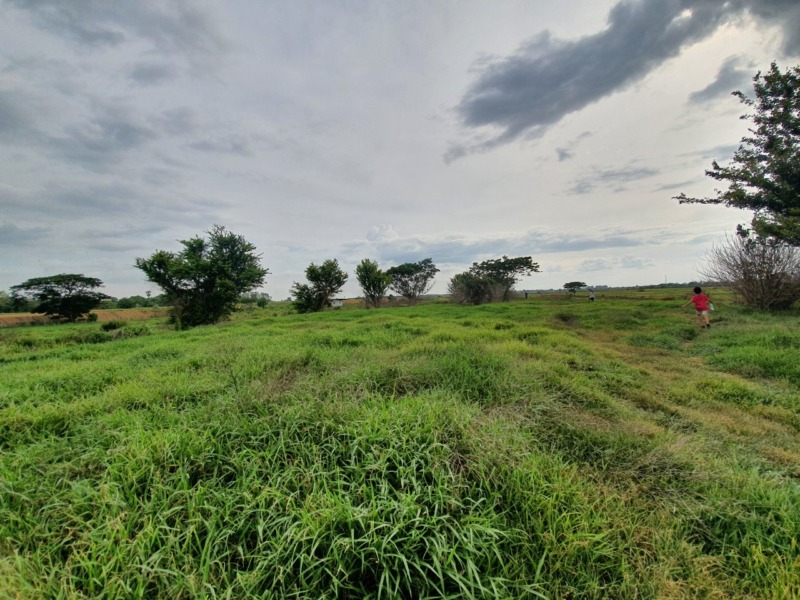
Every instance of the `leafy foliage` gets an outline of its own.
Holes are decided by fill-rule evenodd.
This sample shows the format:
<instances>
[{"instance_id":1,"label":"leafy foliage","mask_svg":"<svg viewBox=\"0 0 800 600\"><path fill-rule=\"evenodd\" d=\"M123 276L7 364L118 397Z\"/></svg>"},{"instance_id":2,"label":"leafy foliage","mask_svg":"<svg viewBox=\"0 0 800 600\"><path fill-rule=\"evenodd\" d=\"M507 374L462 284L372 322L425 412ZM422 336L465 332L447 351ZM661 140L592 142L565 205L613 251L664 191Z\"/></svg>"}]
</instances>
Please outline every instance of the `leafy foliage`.
<instances>
[{"instance_id":1,"label":"leafy foliage","mask_svg":"<svg viewBox=\"0 0 800 600\"><path fill-rule=\"evenodd\" d=\"M511 290L520 277L539 272L539 264L534 262L530 256L510 258L504 255L499 259L493 259L473 264L469 271L474 275L490 280L499 286L504 301L509 301Z\"/></svg>"},{"instance_id":2,"label":"leafy foliage","mask_svg":"<svg viewBox=\"0 0 800 600\"><path fill-rule=\"evenodd\" d=\"M439 271L430 257L415 263L406 263L390 268L385 273L391 277L390 288L406 299L412 305L416 303L420 297L429 291L433 284L433 278Z\"/></svg>"},{"instance_id":3,"label":"leafy foliage","mask_svg":"<svg viewBox=\"0 0 800 600\"><path fill-rule=\"evenodd\" d=\"M586 283L579 281L571 281L573 282L568 282L564 284L563 288L570 292L574 295L577 291L586 287Z\"/></svg>"},{"instance_id":4,"label":"leafy foliage","mask_svg":"<svg viewBox=\"0 0 800 600\"><path fill-rule=\"evenodd\" d=\"M539 264L532 262L531 256L510 258L504 255L502 258L473 263L472 267L466 272L455 275L451 280L448 287L453 300L459 303L476 305L502 298L503 301L508 301L513 287L521 276L539 272Z\"/></svg>"},{"instance_id":5,"label":"leafy foliage","mask_svg":"<svg viewBox=\"0 0 800 600\"><path fill-rule=\"evenodd\" d=\"M292 288L293 304L299 313L318 312L330 305L331 298L341 290L348 278L347 274L340 268L337 259L327 259L320 265L310 264L305 272L309 284L294 283Z\"/></svg>"},{"instance_id":6,"label":"leafy foliage","mask_svg":"<svg viewBox=\"0 0 800 600\"><path fill-rule=\"evenodd\" d=\"M33 308L32 312L45 314L53 318L62 318L74 323L79 317L87 314L109 296L94 290L104 285L100 279L82 276L84 274L61 274L45 277L33 278L11 288L14 295L21 298L27 297L35 300L39 303Z\"/></svg>"},{"instance_id":7,"label":"leafy foliage","mask_svg":"<svg viewBox=\"0 0 800 600\"><path fill-rule=\"evenodd\" d=\"M355 271L356 277L368 306L372 306L378 308L392 280L391 276L379 269L377 262L371 261L368 259L363 259L357 266Z\"/></svg>"},{"instance_id":8,"label":"leafy foliage","mask_svg":"<svg viewBox=\"0 0 800 600\"><path fill-rule=\"evenodd\" d=\"M137 258L135 266L143 271L149 280L162 288L172 306L172 317L178 328L215 323L227 316L234 310L237 301L242 294L261 285L269 271L260 266L260 255L255 254L255 247L241 236L228 231L222 226L216 225L208 232L208 241L198 236L180 242L184 248L178 253L160 250L147 259Z\"/></svg>"},{"instance_id":9,"label":"leafy foliage","mask_svg":"<svg viewBox=\"0 0 800 600\"><path fill-rule=\"evenodd\" d=\"M491 301L494 295L496 284L488 278L479 276L468 271L466 272L457 274L452 277L448 285L448 291L453 301L462 304L466 304L479 305Z\"/></svg>"},{"instance_id":10,"label":"leafy foliage","mask_svg":"<svg viewBox=\"0 0 800 600\"><path fill-rule=\"evenodd\" d=\"M756 112L740 117L753 123L749 136L743 138L730 166L720 166L715 160L706 175L718 181L728 182L728 190L717 190L715 197L691 198L683 194L675 197L682 203L721 204L726 206L756 211L751 224L757 235L774 238L796 246L800 245L800 66L788 69L784 74L773 62L769 72L763 75L759 71L754 79L755 99L749 98L739 91L733 93L741 102Z\"/></svg>"}]
</instances>

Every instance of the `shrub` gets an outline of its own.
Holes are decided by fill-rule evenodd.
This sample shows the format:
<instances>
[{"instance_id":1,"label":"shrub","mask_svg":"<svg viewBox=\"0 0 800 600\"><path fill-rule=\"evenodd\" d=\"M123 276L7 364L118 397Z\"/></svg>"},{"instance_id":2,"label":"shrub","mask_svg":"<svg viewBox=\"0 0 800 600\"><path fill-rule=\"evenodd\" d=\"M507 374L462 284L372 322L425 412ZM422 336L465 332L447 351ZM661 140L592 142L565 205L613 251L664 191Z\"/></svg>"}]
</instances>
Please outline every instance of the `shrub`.
<instances>
[{"instance_id":1,"label":"shrub","mask_svg":"<svg viewBox=\"0 0 800 600\"><path fill-rule=\"evenodd\" d=\"M800 249L766 238L741 234L710 250L708 258L708 265L703 271L704 276L731 289L736 300L748 307L762 310L775 309L789 309L800 297Z\"/></svg>"},{"instance_id":2,"label":"shrub","mask_svg":"<svg viewBox=\"0 0 800 600\"><path fill-rule=\"evenodd\" d=\"M111 331L119 329L125 327L127 323L124 321L117 320L113 320L101 324L100 328L104 331Z\"/></svg>"},{"instance_id":3,"label":"shrub","mask_svg":"<svg viewBox=\"0 0 800 600\"><path fill-rule=\"evenodd\" d=\"M495 283L487 278L475 275L467 271L456 275L452 277L448 285L448 291L453 302L465 304L479 305L492 300L494 293Z\"/></svg>"}]
</instances>

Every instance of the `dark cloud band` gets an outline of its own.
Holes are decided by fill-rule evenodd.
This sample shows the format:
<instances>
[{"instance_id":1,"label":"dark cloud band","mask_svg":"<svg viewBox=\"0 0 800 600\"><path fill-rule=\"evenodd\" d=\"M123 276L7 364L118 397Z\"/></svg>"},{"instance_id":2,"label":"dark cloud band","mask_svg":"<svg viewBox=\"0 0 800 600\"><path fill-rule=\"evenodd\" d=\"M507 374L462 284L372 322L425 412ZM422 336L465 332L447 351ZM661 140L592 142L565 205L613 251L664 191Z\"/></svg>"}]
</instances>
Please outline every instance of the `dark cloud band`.
<instances>
[{"instance_id":1,"label":"dark cloud band","mask_svg":"<svg viewBox=\"0 0 800 600\"><path fill-rule=\"evenodd\" d=\"M640 80L663 62L678 55L682 49L709 36L722 24L745 13L782 29L786 55L800 55L800 5L794 0L743 0L723 2L716 0L622 0L613 7L609 15L607 28L601 32L573 41L556 40L547 32L542 33L510 56L490 62L480 73L457 107L457 112L464 126L469 129L488 127L500 132L479 142L452 146L444 158L451 160L472 152L484 151L520 138L535 138L566 116ZM718 78L718 82L694 96L695 101L704 100L719 92L718 86L729 84L739 75L733 63L726 63Z\"/></svg>"}]
</instances>

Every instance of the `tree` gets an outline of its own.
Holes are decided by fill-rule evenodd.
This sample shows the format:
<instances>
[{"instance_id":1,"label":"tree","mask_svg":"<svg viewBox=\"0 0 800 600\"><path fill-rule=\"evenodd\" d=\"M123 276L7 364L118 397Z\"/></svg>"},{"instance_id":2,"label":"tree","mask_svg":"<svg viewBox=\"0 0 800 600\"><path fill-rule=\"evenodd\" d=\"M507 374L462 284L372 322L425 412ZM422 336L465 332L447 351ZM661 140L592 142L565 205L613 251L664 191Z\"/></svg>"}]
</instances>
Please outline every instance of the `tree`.
<instances>
[{"instance_id":1,"label":"tree","mask_svg":"<svg viewBox=\"0 0 800 600\"><path fill-rule=\"evenodd\" d=\"M421 296L428 292L432 288L434 275L439 271L430 257L416 263L406 263L390 268L385 273L391 277L390 288L406 299L411 305L415 304Z\"/></svg>"},{"instance_id":2,"label":"tree","mask_svg":"<svg viewBox=\"0 0 800 600\"><path fill-rule=\"evenodd\" d=\"M720 166L715 160L706 175L716 180L728 183L728 190L716 190L716 197L692 198L683 194L674 197L683 203L717 204L755 211L751 225L757 236L779 240L794 246L800 245L800 66L789 69L784 73L773 62L769 71L765 76L759 71L754 78L755 99L750 99L739 91L733 93L744 104L753 109L755 113L742 115L741 119L751 121L750 136L744 137L729 166Z\"/></svg>"},{"instance_id":3,"label":"tree","mask_svg":"<svg viewBox=\"0 0 800 600\"><path fill-rule=\"evenodd\" d=\"M356 268L355 272L357 280L362 290L367 305L378 308L392 280L391 276L379 269L377 262L371 261L367 259L363 259Z\"/></svg>"},{"instance_id":4,"label":"tree","mask_svg":"<svg viewBox=\"0 0 800 600\"><path fill-rule=\"evenodd\" d=\"M772 239L761 237L736 235L723 245L712 248L708 255L707 265L702 273L704 277L730 288L734 294L735 299L746 306L762 310L775 309L789 309L800 297L800 249Z\"/></svg>"},{"instance_id":5,"label":"tree","mask_svg":"<svg viewBox=\"0 0 800 600\"><path fill-rule=\"evenodd\" d=\"M577 291L586 287L586 283L579 281L573 281L564 284L563 288L575 295Z\"/></svg>"},{"instance_id":6,"label":"tree","mask_svg":"<svg viewBox=\"0 0 800 600\"><path fill-rule=\"evenodd\" d=\"M336 259L327 259L320 265L310 264L304 272L309 284L294 283L292 289L293 303L298 312L304 313L321 311L330 304L332 297L341 290L348 278L348 274L341 270Z\"/></svg>"},{"instance_id":7,"label":"tree","mask_svg":"<svg viewBox=\"0 0 800 600\"><path fill-rule=\"evenodd\" d=\"M0 291L0 313L12 312L14 308L14 304L12 298L8 293L4 291Z\"/></svg>"},{"instance_id":8,"label":"tree","mask_svg":"<svg viewBox=\"0 0 800 600\"><path fill-rule=\"evenodd\" d=\"M228 231L223 226L215 225L208 233L208 240L198 236L182 241L183 249L177 253L161 250L156 252L149 258L136 258L135 266L143 271L150 281L160 286L172 307L172 319L178 328L215 323L227 316L235 309L236 303L241 295L260 286L269 272L260 266L260 255L255 254L255 247L241 236Z\"/></svg>"},{"instance_id":9,"label":"tree","mask_svg":"<svg viewBox=\"0 0 800 600\"><path fill-rule=\"evenodd\" d=\"M469 271L474 275L491 280L497 285L504 301L508 301L510 297L510 292L520 277L539 272L539 267L538 263L533 262L531 256L511 258L504 255L499 259L493 259L473 264Z\"/></svg>"},{"instance_id":10,"label":"tree","mask_svg":"<svg viewBox=\"0 0 800 600\"><path fill-rule=\"evenodd\" d=\"M51 276L30 279L18 285L10 287L12 294L19 298L29 298L39 302L30 312L43 313L53 318L62 318L68 321L73 322L99 305L101 301L110 297L94 290L103 286L103 282L96 278L86 277L82 274L60 274Z\"/></svg>"},{"instance_id":11,"label":"tree","mask_svg":"<svg viewBox=\"0 0 800 600\"><path fill-rule=\"evenodd\" d=\"M496 285L493 281L487 278L479 276L467 271L453 276L448 285L448 290L452 300L456 303L478 305L491 301L494 295L494 289Z\"/></svg>"}]
</instances>

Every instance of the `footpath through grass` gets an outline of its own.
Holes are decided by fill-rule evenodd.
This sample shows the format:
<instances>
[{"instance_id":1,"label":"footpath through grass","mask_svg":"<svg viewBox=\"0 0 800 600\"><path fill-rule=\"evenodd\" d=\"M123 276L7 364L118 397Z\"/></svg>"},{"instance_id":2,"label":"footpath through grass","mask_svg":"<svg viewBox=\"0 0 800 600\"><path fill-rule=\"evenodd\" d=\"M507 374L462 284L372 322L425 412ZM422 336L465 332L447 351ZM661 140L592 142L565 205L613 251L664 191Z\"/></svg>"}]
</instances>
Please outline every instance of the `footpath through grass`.
<instances>
[{"instance_id":1,"label":"footpath through grass","mask_svg":"<svg viewBox=\"0 0 800 600\"><path fill-rule=\"evenodd\" d=\"M718 302L713 329L699 331L682 298L658 299L542 300L473 307L446 305L286 316L263 310L237 315L232 322L175 333L158 320L102 331L98 323L0 330L0 598L791 598L800 596L800 323L798 315L757 315Z\"/></svg>"}]
</instances>

